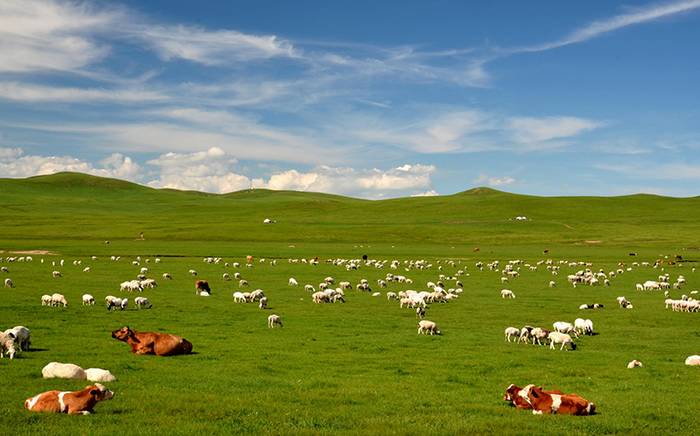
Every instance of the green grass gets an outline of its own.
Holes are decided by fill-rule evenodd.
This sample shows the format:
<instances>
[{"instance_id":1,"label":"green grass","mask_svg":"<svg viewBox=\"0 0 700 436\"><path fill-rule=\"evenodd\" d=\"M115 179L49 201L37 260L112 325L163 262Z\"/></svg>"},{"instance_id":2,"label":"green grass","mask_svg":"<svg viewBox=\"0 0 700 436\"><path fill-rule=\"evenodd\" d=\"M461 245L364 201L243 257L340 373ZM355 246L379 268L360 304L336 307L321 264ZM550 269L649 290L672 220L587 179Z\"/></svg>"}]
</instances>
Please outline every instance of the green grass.
<instances>
[{"instance_id":1,"label":"green grass","mask_svg":"<svg viewBox=\"0 0 700 436\"><path fill-rule=\"evenodd\" d=\"M652 261L662 255L683 255L684 263L663 266L674 277L683 273L689 281L683 293L700 287L700 272L693 273L700 236L696 222L700 198L678 199L647 196L612 198L543 198L514 195L481 189L451 196L374 202L327 195L254 190L221 196L144 188L123 182L72 174L62 174L23 180L0 180L1 258L16 250L49 249L57 255L35 255L32 263L5 263L17 288L1 291L0 316L3 328L21 324L31 328L35 349L14 360L0 359L0 405L4 431L14 434L189 434L193 433L352 434L612 434L696 434L700 428L697 390L700 372L682 364L686 356L700 353L700 317L663 310L663 294L635 292L633 284L657 277L661 270L641 266L613 279L611 288L570 287L565 275L580 268L563 266L554 289L546 287L552 277L542 266L505 285L517 294L515 301L500 299L500 273L475 270L475 261L521 259L534 264L538 259L585 260L609 272L619 262ZM302 287L287 287L288 277L316 286L327 275L354 283L365 277L373 284L391 270L367 268L349 272L335 265L288 264L287 257L359 257L363 254L380 259L430 259L433 269L404 272L419 290L439 275L437 260L457 259L458 267L444 266L442 273L450 275L460 268L469 273L461 299L428 308L428 319L438 322L444 334L439 337L417 337L415 313L383 298L350 290L346 304L314 305ZM41 379L41 368L52 360L110 369L119 379L107 385L116 393L114 400L99 404L94 415L85 417L28 414L22 407L23 399L47 389L80 389L86 382ZM534 383L582 395L596 403L600 414L590 417L537 416L508 407L501 399L507 385ZM503 328L528 324L544 326L581 316L592 319L599 335L579 339L577 352L565 352L503 342ZM131 355L128 345L111 339L110 332L126 324L135 329L178 333L193 342L196 354L169 358ZM140 268L130 263L138 254L160 286L144 293L155 304L153 310L108 312L99 303L108 294L122 296L117 284L135 276ZM272 309L263 312L254 305L234 304L230 295L239 287L221 278L235 269L201 262L204 255L224 256L224 261L243 263L245 254L280 259L276 267L263 262L239 270L253 288L264 288ZM208 299L194 296L190 267L209 280L215 293ZM48 291L65 293L71 305L67 309L40 307L40 296ZM266 316L273 312L283 316L283 329L267 330ZM618 310L614 301L619 294L633 301L635 310ZM80 296L87 291L99 300L97 307L81 307ZM579 303L605 303L604 310L580 312ZM646 367L627 371L626 362L636 358ZM524 223L509 220L518 214L532 218ZM265 216L278 220L276 225L262 225ZM62 258L67 261L63 269L50 264ZM166 271L174 276L171 282L159 278ZM63 272L63 278L51 278L54 268ZM111 254L123 256L119 263L108 260ZM410 287L394 284L388 290L398 291ZM144 262L159 255L163 262ZM135 239L144 230L146 241Z\"/></svg>"}]
</instances>

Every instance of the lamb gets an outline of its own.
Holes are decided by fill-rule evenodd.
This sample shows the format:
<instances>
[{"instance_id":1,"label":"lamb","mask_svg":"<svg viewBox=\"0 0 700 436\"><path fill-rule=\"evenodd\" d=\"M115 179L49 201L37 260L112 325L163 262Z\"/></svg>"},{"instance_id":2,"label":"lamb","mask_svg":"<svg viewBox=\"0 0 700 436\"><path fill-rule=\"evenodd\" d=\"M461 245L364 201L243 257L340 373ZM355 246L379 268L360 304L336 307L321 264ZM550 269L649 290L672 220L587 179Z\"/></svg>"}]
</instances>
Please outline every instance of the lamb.
<instances>
[{"instance_id":1,"label":"lamb","mask_svg":"<svg viewBox=\"0 0 700 436\"><path fill-rule=\"evenodd\" d=\"M87 380L94 382L109 382L116 381L116 377L109 371L104 369L98 368L87 368L85 372Z\"/></svg>"},{"instance_id":2,"label":"lamb","mask_svg":"<svg viewBox=\"0 0 700 436\"><path fill-rule=\"evenodd\" d=\"M636 367L643 367L643 363L637 360L632 360L627 364L627 368L630 369L632 369Z\"/></svg>"},{"instance_id":3,"label":"lamb","mask_svg":"<svg viewBox=\"0 0 700 436\"><path fill-rule=\"evenodd\" d=\"M51 295L51 304L52 306L56 306L63 305L63 307L67 307L68 303L64 295L57 293L55 293Z\"/></svg>"},{"instance_id":4,"label":"lamb","mask_svg":"<svg viewBox=\"0 0 700 436\"><path fill-rule=\"evenodd\" d=\"M85 371L77 365L69 363L49 362L42 370L42 374L43 378L83 379L82 380L87 378Z\"/></svg>"},{"instance_id":5,"label":"lamb","mask_svg":"<svg viewBox=\"0 0 700 436\"><path fill-rule=\"evenodd\" d=\"M17 352L15 345L15 336L11 331L10 333L0 332L0 358L4 358L5 353L6 355L7 353L11 361L14 357Z\"/></svg>"},{"instance_id":6,"label":"lamb","mask_svg":"<svg viewBox=\"0 0 700 436\"><path fill-rule=\"evenodd\" d=\"M293 278L289 278L288 283L289 286L298 286L298 283L296 279L292 277Z\"/></svg>"},{"instance_id":7,"label":"lamb","mask_svg":"<svg viewBox=\"0 0 700 436\"><path fill-rule=\"evenodd\" d=\"M23 326L16 326L12 328L5 331L4 333L9 336L14 336L14 342L18 345L19 349L18 351L28 351L31 344L30 330Z\"/></svg>"},{"instance_id":8,"label":"lamb","mask_svg":"<svg viewBox=\"0 0 700 436\"><path fill-rule=\"evenodd\" d=\"M506 289L502 289L504 290L501 290L501 297L505 299L506 298L516 299L514 293L510 290Z\"/></svg>"},{"instance_id":9,"label":"lamb","mask_svg":"<svg viewBox=\"0 0 700 436\"><path fill-rule=\"evenodd\" d=\"M4 281L4 286L7 288L13 288L15 287L14 283L11 278L6 278Z\"/></svg>"},{"instance_id":10,"label":"lamb","mask_svg":"<svg viewBox=\"0 0 700 436\"><path fill-rule=\"evenodd\" d=\"M575 345L572 340L572 338L567 334L556 331L551 333L547 336L550 341L550 349L555 349L555 344L561 344L560 350L563 350L566 345L570 345L571 349L575 351Z\"/></svg>"},{"instance_id":11,"label":"lamb","mask_svg":"<svg viewBox=\"0 0 700 436\"><path fill-rule=\"evenodd\" d=\"M428 334L432 335L436 334L440 335L441 333L436 323L432 321L425 320L421 320L418 324L418 334Z\"/></svg>"},{"instance_id":12,"label":"lamb","mask_svg":"<svg viewBox=\"0 0 700 436\"><path fill-rule=\"evenodd\" d=\"M152 304L147 298L143 297L137 297L133 300L138 309L144 308L148 308L148 309L152 308ZM98 381L100 380L95 380Z\"/></svg>"},{"instance_id":13,"label":"lamb","mask_svg":"<svg viewBox=\"0 0 700 436\"><path fill-rule=\"evenodd\" d=\"M514 327L507 327L504 332L506 341L511 342L511 337L516 337L516 342L519 338L519 336L520 330Z\"/></svg>"},{"instance_id":14,"label":"lamb","mask_svg":"<svg viewBox=\"0 0 700 436\"><path fill-rule=\"evenodd\" d=\"M282 322L281 317L275 314L272 314L268 316L268 328L273 328L277 326L281 327L283 326Z\"/></svg>"},{"instance_id":15,"label":"lamb","mask_svg":"<svg viewBox=\"0 0 700 436\"><path fill-rule=\"evenodd\" d=\"M90 294L83 294L82 297L82 304L85 305L93 305L95 304L95 300L93 296Z\"/></svg>"}]
</instances>

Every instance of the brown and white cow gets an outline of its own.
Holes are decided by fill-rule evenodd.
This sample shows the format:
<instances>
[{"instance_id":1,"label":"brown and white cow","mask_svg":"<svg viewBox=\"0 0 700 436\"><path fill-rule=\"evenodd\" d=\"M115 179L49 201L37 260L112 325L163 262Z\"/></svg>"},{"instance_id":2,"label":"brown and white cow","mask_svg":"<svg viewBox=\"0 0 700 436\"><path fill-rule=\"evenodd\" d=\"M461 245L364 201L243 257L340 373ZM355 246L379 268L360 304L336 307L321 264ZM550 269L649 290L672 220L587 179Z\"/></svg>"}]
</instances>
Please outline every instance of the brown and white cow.
<instances>
[{"instance_id":1,"label":"brown and white cow","mask_svg":"<svg viewBox=\"0 0 700 436\"><path fill-rule=\"evenodd\" d=\"M132 353L139 354L155 354L159 356L168 356L184 354L190 354L193 348L192 343L181 337L176 335L151 332L136 332L126 326L118 330L112 331L112 337L118 340L128 343L132 349Z\"/></svg>"},{"instance_id":2,"label":"brown and white cow","mask_svg":"<svg viewBox=\"0 0 700 436\"><path fill-rule=\"evenodd\" d=\"M522 397L519 394L522 388L516 385L511 384L507 389L504 395L504 401L510 402L514 406L519 409L524 409L529 410L533 407ZM563 392L555 390L545 392L552 394L563 394Z\"/></svg>"},{"instance_id":3,"label":"brown and white cow","mask_svg":"<svg viewBox=\"0 0 700 436\"><path fill-rule=\"evenodd\" d=\"M97 402L111 399L114 393L102 385L97 383L78 391L61 391L55 390L44 392L35 396L25 400L24 407L30 411L37 412L79 414L87 415L91 413Z\"/></svg>"},{"instance_id":4,"label":"brown and white cow","mask_svg":"<svg viewBox=\"0 0 700 436\"><path fill-rule=\"evenodd\" d=\"M518 394L522 398L533 408L533 414L558 414L581 415L590 415L595 413L595 404L586 400L575 394L550 394L546 392L540 387L530 384L523 388Z\"/></svg>"}]
</instances>

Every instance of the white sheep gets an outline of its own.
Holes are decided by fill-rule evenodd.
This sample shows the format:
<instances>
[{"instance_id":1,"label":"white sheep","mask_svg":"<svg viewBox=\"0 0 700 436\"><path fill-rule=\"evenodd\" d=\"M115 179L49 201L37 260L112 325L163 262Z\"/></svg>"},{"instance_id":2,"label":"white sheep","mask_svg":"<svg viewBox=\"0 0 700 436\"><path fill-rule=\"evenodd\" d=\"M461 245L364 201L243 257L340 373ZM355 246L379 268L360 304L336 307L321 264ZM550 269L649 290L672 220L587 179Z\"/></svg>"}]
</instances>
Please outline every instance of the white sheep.
<instances>
[{"instance_id":1,"label":"white sheep","mask_svg":"<svg viewBox=\"0 0 700 436\"><path fill-rule=\"evenodd\" d=\"M426 320L421 320L418 324L418 334L428 334L432 335L437 334L441 334L441 332L438 328L437 324L435 322Z\"/></svg>"},{"instance_id":2,"label":"white sheep","mask_svg":"<svg viewBox=\"0 0 700 436\"><path fill-rule=\"evenodd\" d=\"M0 358L4 358L5 353L6 355L7 353L11 361L13 359L16 353L15 341L15 337L13 333L6 334L5 332L0 332Z\"/></svg>"},{"instance_id":3,"label":"white sheep","mask_svg":"<svg viewBox=\"0 0 700 436\"><path fill-rule=\"evenodd\" d=\"M516 338L516 342L518 340L520 332L520 330L514 327L507 327L504 332L505 338L508 342L511 342L512 337Z\"/></svg>"},{"instance_id":4,"label":"white sheep","mask_svg":"<svg viewBox=\"0 0 700 436\"><path fill-rule=\"evenodd\" d=\"M246 303L247 301L246 297L245 297L244 293L240 292L234 292L233 294L233 298L235 303Z\"/></svg>"},{"instance_id":5,"label":"white sheep","mask_svg":"<svg viewBox=\"0 0 700 436\"><path fill-rule=\"evenodd\" d=\"M261 309L265 309L267 308L267 304L268 300L267 297L261 297L259 301L259 308Z\"/></svg>"},{"instance_id":6,"label":"white sheep","mask_svg":"<svg viewBox=\"0 0 700 436\"><path fill-rule=\"evenodd\" d=\"M515 299L515 295L512 291L507 289L503 289L502 291L501 289L501 297L505 299L506 298L508 298Z\"/></svg>"},{"instance_id":7,"label":"white sheep","mask_svg":"<svg viewBox=\"0 0 700 436\"><path fill-rule=\"evenodd\" d=\"M53 271L52 274L53 277L55 278L62 277L62 276L61 272L57 271Z\"/></svg>"},{"instance_id":8,"label":"white sheep","mask_svg":"<svg viewBox=\"0 0 700 436\"><path fill-rule=\"evenodd\" d=\"M52 300L50 295L49 295L46 294L41 297L41 302L42 306L51 306Z\"/></svg>"},{"instance_id":9,"label":"white sheep","mask_svg":"<svg viewBox=\"0 0 700 436\"><path fill-rule=\"evenodd\" d=\"M550 341L550 349L555 349L555 344L561 344L560 350L563 350L566 345L570 345L572 350L575 349L575 345L573 342L571 337L567 334L556 331L549 333L548 338Z\"/></svg>"},{"instance_id":10,"label":"white sheep","mask_svg":"<svg viewBox=\"0 0 700 436\"><path fill-rule=\"evenodd\" d=\"M552 288L556 287L556 282L554 281L549 281L549 287Z\"/></svg>"},{"instance_id":11,"label":"white sheep","mask_svg":"<svg viewBox=\"0 0 700 436\"><path fill-rule=\"evenodd\" d=\"M165 280L172 280L172 277L170 273L165 272L165 273L162 274L162 278Z\"/></svg>"},{"instance_id":12,"label":"white sheep","mask_svg":"<svg viewBox=\"0 0 700 436\"><path fill-rule=\"evenodd\" d=\"M635 360L630 361L627 365L627 366L628 369L632 369L636 367L643 367L643 366L642 362L639 361L635 359Z\"/></svg>"},{"instance_id":13,"label":"white sheep","mask_svg":"<svg viewBox=\"0 0 700 436\"><path fill-rule=\"evenodd\" d=\"M74 364L68 363L51 362L42 369L42 374L43 378L53 378L76 379L81 379L83 380L87 378L86 372L79 366Z\"/></svg>"},{"instance_id":14,"label":"white sheep","mask_svg":"<svg viewBox=\"0 0 700 436\"><path fill-rule=\"evenodd\" d=\"M700 355L692 355L687 357L685 361L685 365L692 366L700 366Z\"/></svg>"},{"instance_id":15,"label":"white sheep","mask_svg":"<svg viewBox=\"0 0 700 436\"><path fill-rule=\"evenodd\" d=\"M152 308L152 303L147 299L149 298L141 297L137 297L133 300L138 309L144 308L148 308L148 309Z\"/></svg>"},{"instance_id":16,"label":"white sheep","mask_svg":"<svg viewBox=\"0 0 700 436\"><path fill-rule=\"evenodd\" d=\"M563 333L572 333L576 336L578 336L578 334L575 328L571 323L559 321L560 322L557 322L553 323L553 327L556 332Z\"/></svg>"},{"instance_id":17,"label":"white sheep","mask_svg":"<svg viewBox=\"0 0 700 436\"><path fill-rule=\"evenodd\" d=\"M268 322L268 328L273 328L277 326L282 327L282 321L280 316L275 314L270 314L272 315L269 315L267 320Z\"/></svg>"},{"instance_id":18,"label":"white sheep","mask_svg":"<svg viewBox=\"0 0 700 436\"><path fill-rule=\"evenodd\" d=\"M298 286L298 283L296 279L292 277L290 279L289 277L288 284L290 286Z\"/></svg>"},{"instance_id":19,"label":"white sheep","mask_svg":"<svg viewBox=\"0 0 700 436\"><path fill-rule=\"evenodd\" d=\"M222 278L226 281L230 281L231 279L231 277L229 273L223 273Z\"/></svg>"},{"instance_id":20,"label":"white sheep","mask_svg":"<svg viewBox=\"0 0 700 436\"><path fill-rule=\"evenodd\" d=\"M116 377L109 371L104 369L98 368L89 368L85 370L87 380L94 382L111 382L116 381Z\"/></svg>"},{"instance_id":21,"label":"white sheep","mask_svg":"<svg viewBox=\"0 0 700 436\"><path fill-rule=\"evenodd\" d=\"M57 306L62 305L63 307L67 307L68 303L64 295L57 293L55 293L51 295L51 305L53 306Z\"/></svg>"},{"instance_id":22,"label":"white sheep","mask_svg":"<svg viewBox=\"0 0 700 436\"><path fill-rule=\"evenodd\" d=\"M191 269L187 272L193 276L197 276L197 271L193 269Z\"/></svg>"},{"instance_id":23,"label":"white sheep","mask_svg":"<svg viewBox=\"0 0 700 436\"><path fill-rule=\"evenodd\" d=\"M90 294L83 294L82 297L82 304L85 305L93 305L95 304L95 300L93 296Z\"/></svg>"},{"instance_id":24,"label":"white sheep","mask_svg":"<svg viewBox=\"0 0 700 436\"><path fill-rule=\"evenodd\" d=\"M11 278L6 278L4 281L4 286L7 288L14 288L14 283Z\"/></svg>"},{"instance_id":25,"label":"white sheep","mask_svg":"<svg viewBox=\"0 0 700 436\"><path fill-rule=\"evenodd\" d=\"M10 329L9 329L4 332L7 335L12 335L19 349L18 351L25 351L29 350L31 343L31 338L29 329L23 326L16 326Z\"/></svg>"},{"instance_id":26,"label":"white sheep","mask_svg":"<svg viewBox=\"0 0 700 436\"><path fill-rule=\"evenodd\" d=\"M585 320L581 318L576 318L574 322L574 327L578 335L579 334L583 334L587 331L586 325L587 327L586 320Z\"/></svg>"}]
</instances>

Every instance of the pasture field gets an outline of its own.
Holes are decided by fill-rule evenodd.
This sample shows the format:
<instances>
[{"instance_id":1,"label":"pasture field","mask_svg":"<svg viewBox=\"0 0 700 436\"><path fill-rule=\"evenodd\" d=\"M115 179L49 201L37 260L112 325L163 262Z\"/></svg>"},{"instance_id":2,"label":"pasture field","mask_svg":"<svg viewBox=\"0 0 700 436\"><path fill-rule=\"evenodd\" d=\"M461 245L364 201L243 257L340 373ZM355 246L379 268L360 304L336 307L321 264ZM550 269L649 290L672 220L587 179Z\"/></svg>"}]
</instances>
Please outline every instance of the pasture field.
<instances>
[{"instance_id":1,"label":"pasture field","mask_svg":"<svg viewBox=\"0 0 700 436\"><path fill-rule=\"evenodd\" d=\"M637 196L614 199L547 199L481 191L436 198L371 202L317 194L250 192L222 196L153 190L110 180L65 174L18 181L0 181L1 258L22 250L48 250L52 254L32 254L33 262L2 262L17 287L0 291L1 328L24 325L31 329L33 349L13 360L0 359L0 405L3 433L12 434L546 434L697 434L700 429L699 371L682 363L689 354L700 354L700 314L665 311L663 292L636 292L635 285L665 272L686 277L687 285L672 297L700 288L700 271L695 271L700 235L696 221L700 200ZM86 381L41 379L41 368L51 360L112 370L118 381L106 385L116 393L114 399L98 404L92 416L31 414L22 408L25 398L49 389L73 390L86 386ZM554 277L541 265L534 272L522 266L520 277L502 285L499 272L475 269L476 261L520 259L533 265L540 259L588 261L594 271L618 269L618 262L651 262L662 256L682 255L685 261L659 268L637 267L611 279L611 287L570 286L565 276L585 267L561 265L560 275ZM578 394L596 403L599 414L590 417L538 416L509 407L501 398L507 385L534 383ZM463 268L464 293L451 303L430 305L426 316L440 325L442 336L417 336L415 312L385 298L384 292L423 288L440 274L451 275ZM554 321L573 321L576 317L592 318L597 335L577 339L577 351L554 351L544 347L504 342L503 329L527 324L549 328ZM176 333L193 342L195 354L168 358L132 355L127 345L112 339L109 332L126 325L136 329ZM108 312L102 303L105 295L136 297L119 291L119 282L134 278L144 265L159 286L142 294L153 302L153 309ZM314 305L302 285L317 285L326 275L355 284L364 277L381 297L348 290L345 304ZM365 254L374 259L427 259L433 268L407 271L363 267L354 272L323 262L328 258L358 258ZM235 281L224 281L221 274L237 272L269 297L270 309L262 311L254 304L234 304L231 294L240 289ZM66 294L68 308L41 307L40 295L53 292ZM391 271L413 279L413 285L393 284L382 290L375 283ZM195 296L191 268L212 285L212 297ZM247 254L256 256L253 268L227 268L223 262L241 262ZM277 312L285 322L282 329L267 329L266 316ZM319 266L288 263L287 258L322 258ZM633 310L618 309L615 298L623 294L635 305ZM93 307L80 306L82 293L94 294L99 303ZM516 292L515 300L502 300L498 292L505 287ZM579 304L604 303L605 309L580 311ZM221 264L203 263L202 256L221 256ZM641 359L645 368L626 369L631 359ZM510 217L527 214L531 221L516 224ZM278 219L275 225L262 225L263 217ZM301 286L288 287L288 278L295 277ZM61 270L63 278L52 278L51 271ZM174 276L169 282L160 277L165 271ZM51 266L65 258L65 267ZM146 240L134 239L143 230ZM141 266L131 265L141 255Z\"/></svg>"}]
</instances>

